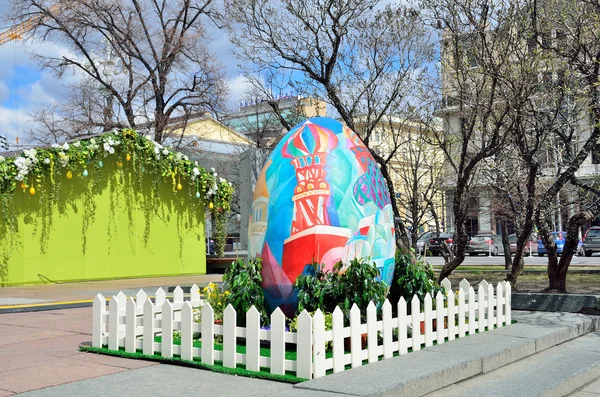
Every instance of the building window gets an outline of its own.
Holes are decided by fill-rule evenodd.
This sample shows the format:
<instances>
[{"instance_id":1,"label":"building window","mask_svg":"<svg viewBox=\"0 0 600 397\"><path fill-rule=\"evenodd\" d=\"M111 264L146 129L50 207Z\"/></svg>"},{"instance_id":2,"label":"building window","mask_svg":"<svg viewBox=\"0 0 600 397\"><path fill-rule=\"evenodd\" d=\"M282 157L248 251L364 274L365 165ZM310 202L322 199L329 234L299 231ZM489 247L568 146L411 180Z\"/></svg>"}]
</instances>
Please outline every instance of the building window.
<instances>
[{"instance_id":1,"label":"building window","mask_svg":"<svg viewBox=\"0 0 600 397\"><path fill-rule=\"evenodd\" d=\"M372 140L371 138L372 143L373 143L377 144L381 142L381 131L374 131L372 135Z\"/></svg>"},{"instance_id":2,"label":"building window","mask_svg":"<svg viewBox=\"0 0 600 397\"><path fill-rule=\"evenodd\" d=\"M592 163L595 164L600 164L600 144L596 144L592 152Z\"/></svg>"}]
</instances>

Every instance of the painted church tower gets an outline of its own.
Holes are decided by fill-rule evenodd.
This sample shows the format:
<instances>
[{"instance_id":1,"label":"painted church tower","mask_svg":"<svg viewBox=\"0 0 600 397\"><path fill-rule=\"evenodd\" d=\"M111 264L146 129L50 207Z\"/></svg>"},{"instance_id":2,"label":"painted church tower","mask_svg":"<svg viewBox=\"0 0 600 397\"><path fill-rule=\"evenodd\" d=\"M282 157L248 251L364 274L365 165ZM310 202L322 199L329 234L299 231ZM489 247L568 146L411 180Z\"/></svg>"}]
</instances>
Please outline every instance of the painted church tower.
<instances>
[{"instance_id":1,"label":"painted church tower","mask_svg":"<svg viewBox=\"0 0 600 397\"><path fill-rule=\"evenodd\" d=\"M344 246L350 236L350 229L331 226L328 211L329 200L331 195L330 186L326 179L326 173L325 169L328 153L338 145L338 137L331 131L308 121L286 140L283 149L283 157L290 158L295 170L297 182L292 199L294 203L294 210L290 237L285 240L282 262L282 268L292 283L304 271L305 267L315 261L319 262L322 256L332 248ZM308 248L315 246L314 250Z\"/></svg>"}]
</instances>

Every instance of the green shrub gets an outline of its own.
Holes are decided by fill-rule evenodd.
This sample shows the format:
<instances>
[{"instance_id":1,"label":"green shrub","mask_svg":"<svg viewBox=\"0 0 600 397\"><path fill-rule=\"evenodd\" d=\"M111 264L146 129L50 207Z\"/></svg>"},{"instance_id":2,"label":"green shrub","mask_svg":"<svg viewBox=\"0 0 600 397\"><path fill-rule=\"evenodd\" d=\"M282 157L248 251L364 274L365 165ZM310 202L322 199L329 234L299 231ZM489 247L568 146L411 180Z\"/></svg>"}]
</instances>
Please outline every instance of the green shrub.
<instances>
[{"instance_id":1,"label":"green shrub","mask_svg":"<svg viewBox=\"0 0 600 397\"><path fill-rule=\"evenodd\" d=\"M223 280L227 285L229 293L226 297L226 304L231 304L237 313L237 321L239 326L244 326L246 322L246 312L254 305L261 316L261 322L263 325L268 323L265 300L263 290L261 286L262 280L261 270L262 268L262 260L257 258L246 262L242 259L235 260L224 273Z\"/></svg>"},{"instance_id":2,"label":"green shrub","mask_svg":"<svg viewBox=\"0 0 600 397\"><path fill-rule=\"evenodd\" d=\"M389 299L395 311L396 305L400 298L404 297L410 308L410 303L414 295L417 295L421 302L422 307L425 296L429 292L434 299L438 291L442 290L435 280L435 275L431 266L426 263L421 259L414 260L414 256L410 253L405 253L398 251L395 258L395 265L394 274L389 296Z\"/></svg>"},{"instance_id":3,"label":"green shrub","mask_svg":"<svg viewBox=\"0 0 600 397\"><path fill-rule=\"evenodd\" d=\"M338 262L334 267L333 272L325 272L319 264L313 264L314 274L305 274L298 277L294 285L298 293L298 313L305 309L310 312L320 309L324 312L332 313L338 305L347 319L352 306L355 302L364 314L370 301L380 304L384 300L389 287L382 281L378 280L379 271L375 265L358 259L353 259L347 267L343 268L342 262Z\"/></svg>"}]
</instances>

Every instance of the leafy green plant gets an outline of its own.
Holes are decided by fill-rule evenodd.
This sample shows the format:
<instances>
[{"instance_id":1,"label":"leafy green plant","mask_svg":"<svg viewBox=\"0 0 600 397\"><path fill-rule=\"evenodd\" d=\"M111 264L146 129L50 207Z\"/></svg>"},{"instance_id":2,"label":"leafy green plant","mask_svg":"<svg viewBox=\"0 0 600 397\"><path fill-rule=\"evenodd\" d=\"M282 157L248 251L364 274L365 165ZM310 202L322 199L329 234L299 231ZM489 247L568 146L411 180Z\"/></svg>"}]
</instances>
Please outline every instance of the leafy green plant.
<instances>
[{"instance_id":1,"label":"leafy green plant","mask_svg":"<svg viewBox=\"0 0 600 397\"><path fill-rule=\"evenodd\" d=\"M355 258L345 268L341 261L334 265L333 272L325 272L319 264L313 264L314 274L306 274L298 277L294 286L298 291L298 313L305 309L310 312L320 309L325 312L333 312L338 305L347 319L351 308L355 302L364 314L369 303L373 301L377 304L383 302L389 288L384 282L377 279L379 271L375 265Z\"/></svg>"},{"instance_id":2,"label":"leafy green plant","mask_svg":"<svg viewBox=\"0 0 600 397\"><path fill-rule=\"evenodd\" d=\"M417 295L422 305L426 294L429 293L434 298L438 291L442 290L435 280L435 275L431 266L419 259L413 261L414 256L409 253L405 253L398 251L395 258L395 267L393 281L390 289L389 300L395 310L395 304L402 296L409 304L415 294Z\"/></svg>"},{"instance_id":3,"label":"leafy green plant","mask_svg":"<svg viewBox=\"0 0 600 397\"><path fill-rule=\"evenodd\" d=\"M268 321L265 299L263 290L261 286L262 280L261 270L262 268L262 262L260 258L251 259L246 262L242 259L238 259L232 263L223 276L223 281L227 284L229 293L226 298L226 303L231 304L237 313L238 324L242 326L246 324L246 312L254 305L261 315L261 322L265 325Z\"/></svg>"}]
</instances>

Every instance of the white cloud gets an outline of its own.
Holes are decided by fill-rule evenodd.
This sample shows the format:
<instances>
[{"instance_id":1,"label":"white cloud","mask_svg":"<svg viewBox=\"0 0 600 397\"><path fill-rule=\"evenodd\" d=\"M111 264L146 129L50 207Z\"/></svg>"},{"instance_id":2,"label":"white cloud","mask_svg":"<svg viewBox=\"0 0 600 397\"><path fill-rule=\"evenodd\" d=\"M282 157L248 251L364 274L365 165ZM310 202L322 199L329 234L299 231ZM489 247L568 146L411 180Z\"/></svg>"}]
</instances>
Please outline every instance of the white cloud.
<instances>
[{"instance_id":1,"label":"white cloud","mask_svg":"<svg viewBox=\"0 0 600 397\"><path fill-rule=\"evenodd\" d=\"M15 142L15 139L18 135L20 142L23 142L24 135L23 131L28 131L31 127L31 116L21 109L9 109L0 107L0 134L6 137L9 144L14 146Z\"/></svg>"}]
</instances>

